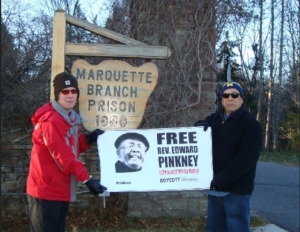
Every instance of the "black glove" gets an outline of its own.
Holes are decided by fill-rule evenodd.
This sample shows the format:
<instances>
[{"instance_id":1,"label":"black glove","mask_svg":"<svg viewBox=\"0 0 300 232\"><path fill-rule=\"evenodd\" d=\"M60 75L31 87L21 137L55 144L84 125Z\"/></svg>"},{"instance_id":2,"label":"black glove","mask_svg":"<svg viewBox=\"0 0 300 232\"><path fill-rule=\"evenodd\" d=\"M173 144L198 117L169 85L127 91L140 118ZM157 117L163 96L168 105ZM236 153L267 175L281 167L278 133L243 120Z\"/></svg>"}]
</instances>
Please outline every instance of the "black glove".
<instances>
[{"instance_id":1,"label":"black glove","mask_svg":"<svg viewBox=\"0 0 300 232\"><path fill-rule=\"evenodd\" d=\"M213 190L220 191L219 187L217 186L215 181L213 179L210 184L210 190Z\"/></svg>"},{"instance_id":2,"label":"black glove","mask_svg":"<svg viewBox=\"0 0 300 232\"><path fill-rule=\"evenodd\" d=\"M86 182L85 183L85 184L89 189L91 193L96 194L100 194L104 192L104 191L108 189L106 187L101 185L98 180L97 182L96 179L95 181L92 177Z\"/></svg>"},{"instance_id":3,"label":"black glove","mask_svg":"<svg viewBox=\"0 0 300 232\"><path fill-rule=\"evenodd\" d=\"M208 128L208 123L204 120L200 120L196 122L195 122L194 126L203 126L203 130L206 131Z\"/></svg>"},{"instance_id":4,"label":"black glove","mask_svg":"<svg viewBox=\"0 0 300 232\"><path fill-rule=\"evenodd\" d=\"M85 136L87 144L89 144L89 145L94 142L98 141L97 140L98 135L100 135L104 133L105 132L99 129L95 129L94 131L90 133Z\"/></svg>"}]
</instances>

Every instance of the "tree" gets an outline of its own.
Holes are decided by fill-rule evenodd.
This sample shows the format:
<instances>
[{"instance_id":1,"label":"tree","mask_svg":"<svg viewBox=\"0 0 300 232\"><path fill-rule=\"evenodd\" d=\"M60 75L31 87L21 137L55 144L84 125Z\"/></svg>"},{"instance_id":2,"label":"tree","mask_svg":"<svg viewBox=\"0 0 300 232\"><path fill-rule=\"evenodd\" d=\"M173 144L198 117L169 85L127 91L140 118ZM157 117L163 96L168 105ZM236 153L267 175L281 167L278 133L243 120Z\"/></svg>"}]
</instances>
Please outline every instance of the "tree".
<instances>
[{"instance_id":1,"label":"tree","mask_svg":"<svg viewBox=\"0 0 300 232\"><path fill-rule=\"evenodd\" d=\"M274 89L273 90L274 80L274 53L274 30L275 32L274 25L275 18L274 15L274 9L275 1L273 0L271 2L271 17L270 21L271 27L270 48L270 64L269 66L270 70L270 74L268 82L267 105L267 111L265 127L265 131L264 148L265 150L269 150L269 145L271 132L270 127L272 121L271 117L272 107L271 108L272 104L273 97L272 97Z\"/></svg>"},{"instance_id":2,"label":"tree","mask_svg":"<svg viewBox=\"0 0 300 232\"><path fill-rule=\"evenodd\" d=\"M41 75L43 72L44 64L48 62L42 56L46 54L36 52L42 48L40 45L40 39L44 36L34 32L35 28L35 25L27 25L27 21L30 17L22 6L20 6L18 1L11 1L9 5L4 1L1 28L3 34L1 33L2 38L1 41L2 50L1 55L1 72L5 78L1 78L2 88L2 104L1 106L3 110L2 119L2 126L6 128L11 128L17 125L20 127L26 127L30 125L30 119L33 112L36 107L43 102L44 93L45 89L43 87L42 80L36 79L37 73L36 69L38 66Z\"/></svg>"},{"instance_id":3,"label":"tree","mask_svg":"<svg viewBox=\"0 0 300 232\"><path fill-rule=\"evenodd\" d=\"M286 80L283 85L284 85L282 96L287 96L282 98L282 105L286 105L284 113L280 122L280 133L279 139L285 144L284 148L296 152L300 152L300 122L299 118L300 112L300 51L299 43L300 29L300 1L289 1L285 3L286 12L285 14L286 18L285 22L287 27L285 41L290 46L285 46L284 50L287 55L285 56L288 64L289 70Z\"/></svg>"},{"instance_id":4,"label":"tree","mask_svg":"<svg viewBox=\"0 0 300 232\"><path fill-rule=\"evenodd\" d=\"M231 41L223 41L219 50L219 51L216 56L217 58L217 64L220 64L220 66L218 74L218 80L221 81L230 81L234 80L238 82L240 78L241 79L239 71L240 70L239 66L241 66L233 59L236 55L233 49L238 46L238 43Z\"/></svg>"},{"instance_id":5,"label":"tree","mask_svg":"<svg viewBox=\"0 0 300 232\"><path fill-rule=\"evenodd\" d=\"M263 52L262 48L263 44L263 23L264 7L263 9L264 4L264 0L259 0L260 10L260 15L259 38L259 52L258 56L259 62L260 73L258 85L259 86L258 91L258 96L257 113L256 118L259 122L261 119L261 115L262 99L263 81L264 62L263 57Z\"/></svg>"},{"instance_id":6,"label":"tree","mask_svg":"<svg viewBox=\"0 0 300 232\"><path fill-rule=\"evenodd\" d=\"M282 82L283 62L283 53L284 39L283 35L284 31L284 8L285 10L284 4L284 0L281 0L282 7L281 10L281 19L280 38L280 43L279 62L279 72L278 79L276 85L276 99L275 103L274 122L274 130L273 145L273 149L277 151L278 145L279 123L280 117L281 95Z\"/></svg>"},{"instance_id":7,"label":"tree","mask_svg":"<svg viewBox=\"0 0 300 232\"><path fill-rule=\"evenodd\" d=\"M1 18L1 108L3 113L1 119L1 128L3 128L3 125L6 118L13 113L13 102L10 102L12 94L13 88L17 85L19 81L15 79L13 74L16 66L16 61L14 58L16 52L18 51L14 47L13 41L13 37L8 31Z\"/></svg>"}]
</instances>

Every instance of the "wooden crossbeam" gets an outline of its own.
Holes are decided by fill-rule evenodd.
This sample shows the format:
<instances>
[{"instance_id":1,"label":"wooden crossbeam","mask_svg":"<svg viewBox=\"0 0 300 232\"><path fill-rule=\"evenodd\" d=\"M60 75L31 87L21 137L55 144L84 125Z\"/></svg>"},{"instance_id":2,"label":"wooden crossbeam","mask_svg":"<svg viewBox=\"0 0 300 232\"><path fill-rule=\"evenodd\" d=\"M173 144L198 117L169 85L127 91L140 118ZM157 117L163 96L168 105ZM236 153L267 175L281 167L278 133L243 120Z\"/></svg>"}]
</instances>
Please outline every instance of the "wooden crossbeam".
<instances>
[{"instance_id":1,"label":"wooden crossbeam","mask_svg":"<svg viewBox=\"0 0 300 232\"><path fill-rule=\"evenodd\" d=\"M76 56L74 55L83 56L90 56L113 57L135 58L156 59L166 59L171 56L171 52L169 48L164 46L145 46L138 45L140 46L134 45L118 45L96 44L82 44L66 43L65 54L71 56Z\"/></svg>"}]
</instances>

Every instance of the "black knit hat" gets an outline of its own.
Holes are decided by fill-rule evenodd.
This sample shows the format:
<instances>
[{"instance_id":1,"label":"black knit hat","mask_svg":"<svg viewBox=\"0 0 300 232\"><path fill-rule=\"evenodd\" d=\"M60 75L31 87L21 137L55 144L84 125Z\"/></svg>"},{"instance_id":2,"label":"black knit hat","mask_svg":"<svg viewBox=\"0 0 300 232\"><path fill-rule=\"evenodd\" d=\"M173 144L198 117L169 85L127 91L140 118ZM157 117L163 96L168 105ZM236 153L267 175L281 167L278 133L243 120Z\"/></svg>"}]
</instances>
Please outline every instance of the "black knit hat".
<instances>
[{"instance_id":1,"label":"black knit hat","mask_svg":"<svg viewBox=\"0 0 300 232\"><path fill-rule=\"evenodd\" d=\"M132 132L130 132L128 133L122 134L122 135L118 137L114 144L117 149L118 149L119 146L122 141L127 139L131 139L139 141L143 143L146 147L146 151L148 150L150 146L148 141L145 136L144 136L141 134L136 133Z\"/></svg>"},{"instance_id":2,"label":"black knit hat","mask_svg":"<svg viewBox=\"0 0 300 232\"><path fill-rule=\"evenodd\" d=\"M54 93L55 98L56 102L58 100L58 96L60 91L65 88L72 87L76 88L78 92L77 99L79 98L79 94L78 83L77 79L72 75L71 74L66 72L63 72L56 75L53 81Z\"/></svg>"}]
</instances>

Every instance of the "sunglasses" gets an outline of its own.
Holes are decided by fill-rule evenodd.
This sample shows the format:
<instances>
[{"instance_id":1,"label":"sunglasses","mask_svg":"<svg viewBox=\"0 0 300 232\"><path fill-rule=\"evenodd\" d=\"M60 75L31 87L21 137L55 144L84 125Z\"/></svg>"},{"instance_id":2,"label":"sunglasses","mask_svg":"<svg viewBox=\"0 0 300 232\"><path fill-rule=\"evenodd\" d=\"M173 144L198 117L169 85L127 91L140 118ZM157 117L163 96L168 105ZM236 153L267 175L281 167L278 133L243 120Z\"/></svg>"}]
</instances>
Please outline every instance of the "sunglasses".
<instances>
[{"instance_id":1,"label":"sunglasses","mask_svg":"<svg viewBox=\"0 0 300 232\"><path fill-rule=\"evenodd\" d=\"M71 92L73 94L77 94L78 92L78 90L76 89L69 90L65 89L66 90L61 90L61 92L63 95L67 95Z\"/></svg>"},{"instance_id":2,"label":"sunglasses","mask_svg":"<svg viewBox=\"0 0 300 232\"><path fill-rule=\"evenodd\" d=\"M230 93L232 94L227 93L223 93L222 96L222 98L229 98L230 95L232 98L237 98L241 95L238 93Z\"/></svg>"}]
</instances>

